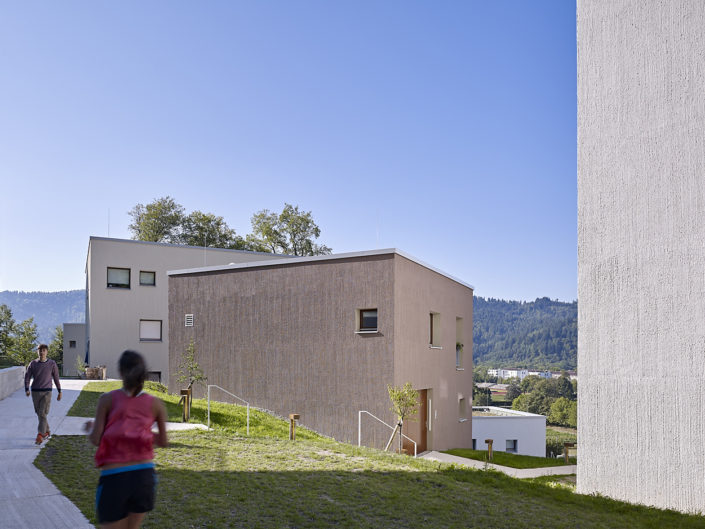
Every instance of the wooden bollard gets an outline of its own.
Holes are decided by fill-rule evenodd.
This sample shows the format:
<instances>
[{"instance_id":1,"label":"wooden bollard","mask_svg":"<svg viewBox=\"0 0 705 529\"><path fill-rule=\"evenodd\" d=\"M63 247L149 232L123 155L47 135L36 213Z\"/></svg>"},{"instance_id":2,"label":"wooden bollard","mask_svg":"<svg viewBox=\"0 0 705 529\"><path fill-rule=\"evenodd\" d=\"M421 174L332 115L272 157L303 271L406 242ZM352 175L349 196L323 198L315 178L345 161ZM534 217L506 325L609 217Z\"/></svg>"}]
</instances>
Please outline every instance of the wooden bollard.
<instances>
[{"instance_id":1,"label":"wooden bollard","mask_svg":"<svg viewBox=\"0 0 705 529\"><path fill-rule=\"evenodd\" d=\"M295 421L299 419L301 415L293 413L289 415L290 420L289 437L290 440L295 440Z\"/></svg>"},{"instance_id":2,"label":"wooden bollard","mask_svg":"<svg viewBox=\"0 0 705 529\"><path fill-rule=\"evenodd\" d=\"M183 403L182 422L188 422L190 418L190 394L191 390L190 389L184 389L180 390L181 398L181 402Z\"/></svg>"},{"instance_id":3,"label":"wooden bollard","mask_svg":"<svg viewBox=\"0 0 705 529\"><path fill-rule=\"evenodd\" d=\"M567 465L570 461L569 458L569 448L572 448L576 446L576 443L572 442L564 442L564 459Z\"/></svg>"},{"instance_id":4,"label":"wooden bollard","mask_svg":"<svg viewBox=\"0 0 705 529\"><path fill-rule=\"evenodd\" d=\"M493 444L493 439L486 439L485 442L487 444L488 448L488 460L492 460L493 456L492 446Z\"/></svg>"}]
</instances>

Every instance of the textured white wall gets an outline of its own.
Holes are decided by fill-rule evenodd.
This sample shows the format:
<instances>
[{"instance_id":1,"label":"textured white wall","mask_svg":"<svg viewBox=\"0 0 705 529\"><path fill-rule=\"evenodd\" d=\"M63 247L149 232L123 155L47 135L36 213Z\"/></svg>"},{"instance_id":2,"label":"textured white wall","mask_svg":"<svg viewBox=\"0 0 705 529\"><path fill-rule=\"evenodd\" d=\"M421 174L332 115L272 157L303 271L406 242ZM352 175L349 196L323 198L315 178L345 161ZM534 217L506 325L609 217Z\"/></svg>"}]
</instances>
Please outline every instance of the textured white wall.
<instances>
[{"instance_id":1,"label":"textured white wall","mask_svg":"<svg viewBox=\"0 0 705 529\"><path fill-rule=\"evenodd\" d=\"M698 0L627 0L613 1L579 0L577 9L578 49L578 98L579 334L578 338L579 398L579 437L578 492L596 492L624 500L687 511L705 512L705 2Z\"/></svg>"}]
</instances>

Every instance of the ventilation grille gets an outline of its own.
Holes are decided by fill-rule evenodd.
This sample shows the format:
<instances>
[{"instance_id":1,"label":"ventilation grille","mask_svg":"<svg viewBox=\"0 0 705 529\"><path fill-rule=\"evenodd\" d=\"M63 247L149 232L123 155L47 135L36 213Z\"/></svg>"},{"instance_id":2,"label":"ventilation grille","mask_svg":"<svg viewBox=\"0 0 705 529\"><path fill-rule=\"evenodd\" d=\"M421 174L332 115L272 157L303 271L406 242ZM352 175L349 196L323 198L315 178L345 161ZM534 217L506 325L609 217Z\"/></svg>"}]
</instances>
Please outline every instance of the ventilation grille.
<instances>
[{"instance_id":1,"label":"ventilation grille","mask_svg":"<svg viewBox=\"0 0 705 529\"><path fill-rule=\"evenodd\" d=\"M194 317L194 315L192 314L185 314L185 327L193 327Z\"/></svg>"}]
</instances>

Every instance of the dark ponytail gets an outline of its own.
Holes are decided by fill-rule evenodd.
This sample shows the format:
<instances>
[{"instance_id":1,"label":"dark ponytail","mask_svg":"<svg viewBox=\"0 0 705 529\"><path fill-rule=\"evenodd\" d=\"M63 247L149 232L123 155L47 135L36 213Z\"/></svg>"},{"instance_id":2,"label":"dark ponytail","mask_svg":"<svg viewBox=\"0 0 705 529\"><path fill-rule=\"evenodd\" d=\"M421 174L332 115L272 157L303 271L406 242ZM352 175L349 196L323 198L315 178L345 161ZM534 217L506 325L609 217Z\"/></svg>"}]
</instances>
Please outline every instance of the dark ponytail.
<instances>
[{"instance_id":1,"label":"dark ponytail","mask_svg":"<svg viewBox=\"0 0 705 529\"><path fill-rule=\"evenodd\" d=\"M123 385L126 390L134 396L142 391L147 374L146 364L143 357L135 351L129 350L125 350L122 354L119 360L118 365L120 374L123 380Z\"/></svg>"}]
</instances>

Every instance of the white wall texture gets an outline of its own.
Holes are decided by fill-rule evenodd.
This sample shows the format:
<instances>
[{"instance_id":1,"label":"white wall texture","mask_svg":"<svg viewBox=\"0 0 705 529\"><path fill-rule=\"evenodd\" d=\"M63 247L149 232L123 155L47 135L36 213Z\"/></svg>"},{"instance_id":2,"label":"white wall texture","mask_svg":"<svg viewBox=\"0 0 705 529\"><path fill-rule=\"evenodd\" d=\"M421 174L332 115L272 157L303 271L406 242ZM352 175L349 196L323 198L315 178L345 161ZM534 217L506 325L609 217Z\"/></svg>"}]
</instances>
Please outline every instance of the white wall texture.
<instances>
[{"instance_id":1,"label":"white wall texture","mask_svg":"<svg viewBox=\"0 0 705 529\"><path fill-rule=\"evenodd\" d=\"M13 367L0 369L0 400L4 399L16 391L22 388L24 383L24 376L25 370L23 366L17 366Z\"/></svg>"},{"instance_id":2,"label":"white wall texture","mask_svg":"<svg viewBox=\"0 0 705 529\"><path fill-rule=\"evenodd\" d=\"M579 450L577 489L583 493L596 492L619 499L686 511L705 512L705 26L705 2L698 0L578 0L577 15L578 57L578 281Z\"/></svg>"}]
</instances>

